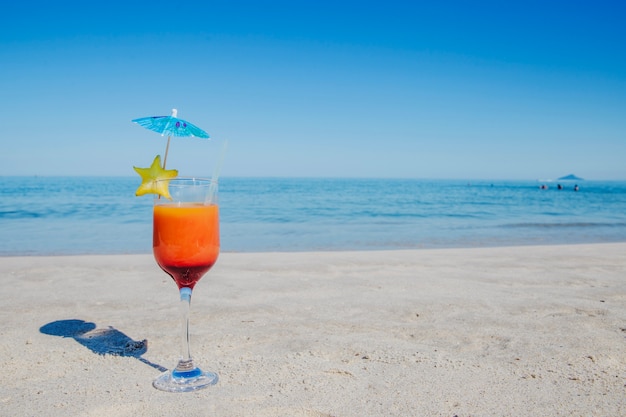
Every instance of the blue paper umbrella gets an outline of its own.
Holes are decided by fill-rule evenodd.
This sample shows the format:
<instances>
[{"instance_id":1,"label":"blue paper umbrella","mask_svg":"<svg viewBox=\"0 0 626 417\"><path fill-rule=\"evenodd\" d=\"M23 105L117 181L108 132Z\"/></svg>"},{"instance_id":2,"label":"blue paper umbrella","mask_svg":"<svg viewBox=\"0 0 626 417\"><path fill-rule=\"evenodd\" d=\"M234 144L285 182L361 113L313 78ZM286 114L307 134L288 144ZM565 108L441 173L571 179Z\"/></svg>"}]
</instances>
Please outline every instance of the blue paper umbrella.
<instances>
[{"instance_id":1,"label":"blue paper umbrella","mask_svg":"<svg viewBox=\"0 0 626 417\"><path fill-rule=\"evenodd\" d=\"M188 137L209 138L208 133L191 123L177 117L177 110L173 108L171 116L153 116L134 119L131 121L148 129L159 133L163 136L167 135L168 137L165 154L163 162L163 169L165 167L171 136Z\"/></svg>"}]
</instances>

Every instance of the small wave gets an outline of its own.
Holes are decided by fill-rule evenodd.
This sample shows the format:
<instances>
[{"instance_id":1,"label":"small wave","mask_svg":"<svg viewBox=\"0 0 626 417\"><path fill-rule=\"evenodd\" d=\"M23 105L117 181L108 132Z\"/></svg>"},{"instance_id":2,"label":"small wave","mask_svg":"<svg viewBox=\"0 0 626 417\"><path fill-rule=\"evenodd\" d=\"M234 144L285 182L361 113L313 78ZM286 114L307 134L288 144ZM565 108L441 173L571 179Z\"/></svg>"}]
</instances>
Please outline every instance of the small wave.
<instances>
[{"instance_id":1,"label":"small wave","mask_svg":"<svg viewBox=\"0 0 626 417\"><path fill-rule=\"evenodd\" d=\"M22 219L27 218L29 219L42 217L41 213L32 211L22 210L11 210L7 211L0 211L0 219Z\"/></svg>"},{"instance_id":2,"label":"small wave","mask_svg":"<svg viewBox=\"0 0 626 417\"><path fill-rule=\"evenodd\" d=\"M626 223L622 222L611 223L609 222L569 222L551 223L529 222L523 222L521 223L515 223L505 224L500 227L507 228L584 228L607 227L626 227Z\"/></svg>"}]
</instances>

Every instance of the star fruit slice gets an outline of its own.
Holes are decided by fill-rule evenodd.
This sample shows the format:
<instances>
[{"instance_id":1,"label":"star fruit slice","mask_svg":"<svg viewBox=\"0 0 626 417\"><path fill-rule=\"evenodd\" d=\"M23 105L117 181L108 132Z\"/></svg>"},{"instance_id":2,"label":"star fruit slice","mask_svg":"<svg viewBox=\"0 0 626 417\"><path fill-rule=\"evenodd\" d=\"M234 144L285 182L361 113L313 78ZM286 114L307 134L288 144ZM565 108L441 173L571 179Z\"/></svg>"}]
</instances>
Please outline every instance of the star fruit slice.
<instances>
[{"instance_id":1,"label":"star fruit slice","mask_svg":"<svg viewBox=\"0 0 626 417\"><path fill-rule=\"evenodd\" d=\"M168 170L161 167L160 155L157 155L149 168L143 168L133 167L136 172L141 176L142 182L136 191L136 196L141 196L147 194L157 194L171 200L171 197L169 191L169 180L176 177L178 175L178 171L174 169Z\"/></svg>"}]
</instances>

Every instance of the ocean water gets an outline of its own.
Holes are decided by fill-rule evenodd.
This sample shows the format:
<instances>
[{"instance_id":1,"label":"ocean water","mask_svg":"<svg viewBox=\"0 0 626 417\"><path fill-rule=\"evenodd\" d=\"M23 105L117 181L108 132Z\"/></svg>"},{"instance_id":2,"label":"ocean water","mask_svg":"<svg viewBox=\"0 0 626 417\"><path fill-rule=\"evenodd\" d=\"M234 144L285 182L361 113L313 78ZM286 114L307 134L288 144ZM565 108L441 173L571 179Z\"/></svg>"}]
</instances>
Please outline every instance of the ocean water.
<instances>
[{"instance_id":1,"label":"ocean water","mask_svg":"<svg viewBox=\"0 0 626 417\"><path fill-rule=\"evenodd\" d=\"M558 191L556 181L543 191L537 181L475 181L376 179L222 178L219 187L222 251L229 252L408 249L415 248L479 247L514 245L613 242L626 242L626 182L608 181L580 181L580 191L573 191L574 182L562 182L563 189ZM25 255L99 254L151 253L151 196L135 197L134 192L139 183L139 177L0 177L0 256Z\"/></svg>"}]
</instances>

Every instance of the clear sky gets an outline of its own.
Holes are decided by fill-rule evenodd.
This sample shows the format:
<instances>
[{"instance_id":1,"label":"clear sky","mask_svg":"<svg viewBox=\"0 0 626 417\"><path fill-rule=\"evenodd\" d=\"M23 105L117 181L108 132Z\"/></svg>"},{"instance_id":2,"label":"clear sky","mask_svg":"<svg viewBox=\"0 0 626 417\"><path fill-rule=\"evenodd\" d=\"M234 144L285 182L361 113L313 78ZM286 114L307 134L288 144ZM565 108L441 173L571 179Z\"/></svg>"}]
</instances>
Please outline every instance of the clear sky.
<instances>
[{"instance_id":1,"label":"clear sky","mask_svg":"<svg viewBox=\"0 0 626 417\"><path fill-rule=\"evenodd\" d=\"M0 175L135 175L132 165L149 166L155 154L164 152L165 139L130 122L135 117L169 114L176 107L179 116L205 129L213 138L230 142L221 175L236 176L299 176L512 179L554 178L571 173L590 179L626 179L626 3L619 1L338 1L132 1L34 2L28 0L5 3L0 18ZM169 152L181 156L194 147L193 139L175 139Z\"/></svg>"}]
</instances>

